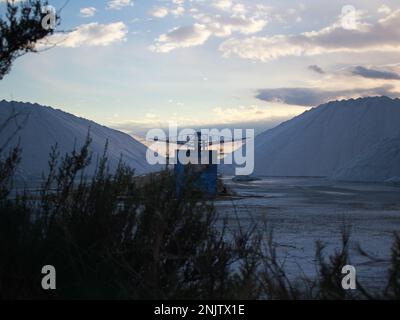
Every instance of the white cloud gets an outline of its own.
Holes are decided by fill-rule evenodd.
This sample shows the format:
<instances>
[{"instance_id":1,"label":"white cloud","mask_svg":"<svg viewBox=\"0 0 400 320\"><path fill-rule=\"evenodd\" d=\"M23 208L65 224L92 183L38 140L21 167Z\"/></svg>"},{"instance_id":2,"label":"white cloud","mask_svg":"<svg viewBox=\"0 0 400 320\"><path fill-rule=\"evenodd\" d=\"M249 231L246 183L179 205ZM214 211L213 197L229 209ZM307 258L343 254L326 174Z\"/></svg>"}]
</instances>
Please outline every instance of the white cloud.
<instances>
[{"instance_id":1,"label":"white cloud","mask_svg":"<svg viewBox=\"0 0 400 320\"><path fill-rule=\"evenodd\" d=\"M109 0L107 3L107 9L115 10L119 10L125 7L129 6L133 6L134 4L132 0Z\"/></svg>"},{"instance_id":2,"label":"white cloud","mask_svg":"<svg viewBox=\"0 0 400 320\"><path fill-rule=\"evenodd\" d=\"M226 41L219 47L225 57L235 55L247 59L267 61L287 56L313 55L336 52L367 52L372 50L379 51L400 51L400 9L374 24L357 23L355 29L348 29L344 27L342 17L335 24L317 31L307 32L296 35L276 35L268 37L251 37L243 39L237 39L233 38Z\"/></svg>"},{"instance_id":3,"label":"white cloud","mask_svg":"<svg viewBox=\"0 0 400 320\"><path fill-rule=\"evenodd\" d=\"M226 123L228 124L245 122L257 122L261 121L270 120L274 118L289 117L295 116L308 109L301 106L289 108L268 108L262 107L255 105L249 106L227 107L222 108L218 107L213 109L214 117L217 123Z\"/></svg>"},{"instance_id":4,"label":"white cloud","mask_svg":"<svg viewBox=\"0 0 400 320\"><path fill-rule=\"evenodd\" d=\"M340 16L339 15L339 19L338 23L340 23L341 27L346 30L356 30L363 26L361 22L362 19L365 12L360 10L358 10L354 7L355 6L347 5L342 8L342 12Z\"/></svg>"},{"instance_id":5,"label":"white cloud","mask_svg":"<svg viewBox=\"0 0 400 320\"><path fill-rule=\"evenodd\" d=\"M291 21L301 22L302 20L303 19L299 16L299 12L298 11L302 9L300 9L298 10L294 8L290 8L285 10L274 13L273 16L274 20L275 20L279 23L288 25L289 24L293 22ZM272 11L272 9L268 9L271 11Z\"/></svg>"},{"instance_id":6,"label":"white cloud","mask_svg":"<svg viewBox=\"0 0 400 320\"><path fill-rule=\"evenodd\" d=\"M216 0L214 1L213 2L213 6L219 9L223 10L227 10L231 8L233 4L231 0Z\"/></svg>"},{"instance_id":7,"label":"white cloud","mask_svg":"<svg viewBox=\"0 0 400 320\"><path fill-rule=\"evenodd\" d=\"M384 4L378 8L378 13L385 14L390 14L392 12L391 8Z\"/></svg>"},{"instance_id":8,"label":"white cloud","mask_svg":"<svg viewBox=\"0 0 400 320\"><path fill-rule=\"evenodd\" d=\"M166 17L169 13L168 8L164 7L155 7L151 10L150 14L153 16L158 18L162 18Z\"/></svg>"},{"instance_id":9,"label":"white cloud","mask_svg":"<svg viewBox=\"0 0 400 320\"><path fill-rule=\"evenodd\" d=\"M211 36L211 32L207 28L205 25L199 24L195 24L191 26L179 27L174 29L170 31L166 34L161 35L157 40L155 45L151 46L150 49L155 52L166 53L178 48L186 48L201 45Z\"/></svg>"},{"instance_id":10,"label":"white cloud","mask_svg":"<svg viewBox=\"0 0 400 320\"><path fill-rule=\"evenodd\" d=\"M123 22L117 22L115 23L107 24L91 23L78 26L75 30L65 34L58 33L46 38L46 42L41 42L40 45L56 45L62 47L67 47L74 48L82 46L106 46L126 40L128 29Z\"/></svg>"},{"instance_id":11,"label":"white cloud","mask_svg":"<svg viewBox=\"0 0 400 320\"><path fill-rule=\"evenodd\" d=\"M185 12L185 8L183 6L179 6L174 9L171 9L170 11L173 15L179 17L177 16L182 16Z\"/></svg>"},{"instance_id":12,"label":"white cloud","mask_svg":"<svg viewBox=\"0 0 400 320\"><path fill-rule=\"evenodd\" d=\"M96 12L96 8L92 7L88 7L84 8L81 8L80 11L80 15L83 17L90 17L94 16Z\"/></svg>"},{"instance_id":13,"label":"white cloud","mask_svg":"<svg viewBox=\"0 0 400 320\"><path fill-rule=\"evenodd\" d=\"M154 51L166 53L179 48L185 48L193 46L198 46L204 44L211 36L222 37L226 37L230 36L234 33L239 33L247 35L256 33L262 30L268 22L265 16L247 16L238 12L246 9L243 7L239 7L234 14L206 14L197 12L193 12L192 16L197 22L190 26L180 26L162 35L156 40L156 44L150 48Z\"/></svg>"},{"instance_id":14,"label":"white cloud","mask_svg":"<svg viewBox=\"0 0 400 320\"><path fill-rule=\"evenodd\" d=\"M150 13L153 17L162 18L166 17L167 15L171 14L176 17L180 17L181 16L185 13L184 2L183 0L173 0L172 3L177 6L172 8L164 6L157 6L153 7Z\"/></svg>"},{"instance_id":15,"label":"white cloud","mask_svg":"<svg viewBox=\"0 0 400 320\"><path fill-rule=\"evenodd\" d=\"M209 30L217 37L226 37L232 35L235 31L244 34L252 34L256 33L260 31L265 27L267 23L267 19L261 19L253 17L247 17L244 15L234 15L230 16L220 15L209 15L199 14L194 17L200 22L206 25Z\"/></svg>"},{"instance_id":16,"label":"white cloud","mask_svg":"<svg viewBox=\"0 0 400 320\"><path fill-rule=\"evenodd\" d=\"M216 0L218 1L213 1L212 7L213 5L213 7L226 12L230 12L234 14L244 14L248 11L247 10L246 6L242 3L236 2L235 4L233 1L229 0Z\"/></svg>"},{"instance_id":17,"label":"white cloud","mask_svg":"<svg viewBox=\"0 0 400 320\"><path fill-rule=\"evenodd\" d=\"M245 5L240 3L236 4L232 7L232 12L235 14L246 14L247 10Z\"/></svg>"},{"instance_id":18,"label":"white cloud","mask_svg":"<svg viewBox=\"0 0 400 320\"><path fill-rule=\"evenodd\" d=\"M149 129L156 127L167 127L170 122L176 122L180 126L185 127L222 128L233 127L238 128L251 126L263 131L267 128L275 126L282 122L300 114L309 109L309 107L299 106L289 106L278 103L272 102L265 107L254 105L245 106L221 107L213 108L210 112L210 117L204 119L194 116L189 117L178 113L173 113L168 116L164 116L152 113L148 113L139 120L130 120L119 121L115 118L111 120L110 126L116 129L129 133L133 132L145 135Z\"/></svg>"}]
</instances>

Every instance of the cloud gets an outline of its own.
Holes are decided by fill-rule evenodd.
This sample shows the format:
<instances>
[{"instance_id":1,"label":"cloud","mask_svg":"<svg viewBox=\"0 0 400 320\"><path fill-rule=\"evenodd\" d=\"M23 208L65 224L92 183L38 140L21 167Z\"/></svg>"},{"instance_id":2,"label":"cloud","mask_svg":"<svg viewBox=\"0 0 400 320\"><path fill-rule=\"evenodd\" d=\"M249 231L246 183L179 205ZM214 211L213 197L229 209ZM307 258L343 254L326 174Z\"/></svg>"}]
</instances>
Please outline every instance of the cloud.
<instances>
[{"instance_id":1,"label":"cloud","mask_svg":"<svg viewBox=\"0 0 400 320\"><path fill-rule=\"evenodd\" d=\"M366 89L329 90L325 90L314 88L286 88L266 89L262 89L258 91L256 98L263 101L272 102L278 102L291 105L310 106L316 106L329 101L333 100L373 96L381 96L398 97L400 93L393 91L394 87L389 85L379 87Z\"/></svg>"},{"instance_id":2,"label":"cloud","mask_svg":"<svg viewBox=\"0 0 400 320\"><path fill-rule=\"evenodd\" d=\"M156 44L150 47L151 50L155 52L166 53L178 48L186 48L201 45L206 42L211 35L211 33L205 25L199 24L195 24L190 26L180 27L173 29L166 34L161 35L157 40Z\"/></svg>"},{"instance_id":3,"label":"cloud","mask_svg":"<svg viewBox=\"0 0 400 320\"><path fill-rule=\"evenodd\" d=\"M232 38L222 43L219 49L225 57L234 56L238 56L245 59L259 60L264 62L288 56L307 56L338 52L368 52L372 50L377 51L389 51L400 52L400 9L373 24L369 24L352 21L344 23L342 15L337 22L332 25L317 31L307 32L295 35L278 35L263 37L250 37L242 39Z\"/></svg>"},{"instance_id":4,"label":"cloud","mask_svg":"<svg viewBox=\"0 0 400 320\"><path fill-rule=\"evenodd\" d=\"M175 8L170 10L171 14L172 14L177 17L182 16L185 12L185 8L183 6L179 6Z\"/></svg>"},{"instance_id":5,"label":"cloud","mask_svg":"<svg viewBox=\"0 0 400 320\"><path fill-rule=\"evenodd\" d=\"M176 17L182 16L185 12L185 8L183 7L184 1L180 0L173 0L172 3L178 6L171 8L164 6L157 6L153 7L150 13L153 17L159 18L163 18L171 14Z\"/></svg>"},{"instance_id":6,"label":"cloud","mask_svg":"<svg viewBox=\"0 0 400 320\"><path fill-rule=\"evenodd\" d=\"M213 116L214 122L219 123L231 124L246 123L252 123L279 118L280 119L285 118L289 118L293 117L306 110L304 107L278 108L280 107L262 107L255 105L251 105L249 106L227 107L218 107L213 109Z\"/></svg>"},{"instance_id":7,"label":"cloud","mask_svg":"<svg viewBox=\"0 0 400 320\"><path fill-rule=\"evenodd\" d=\"M199 22L207 26L207 27L215 36L220 37L226 37L231 35L236 32L243 34L253 34L258 32L262 30L267 24L267 20L262 18L248 17L244 15L233 15L229 16L223 15L213 15L199 14L194 16Z\"/></svg>"},{"instance_id":8,"label":"cloud","mask_svg":"<svg viewBox=\"0 0 400 320\"><path fill-rule=\"evenodd\" d=\"M376 70L374 69L369 69L361 66L357 66L350 72L354 75L361 76L365 78L377 79L394 80L400 80L400 75L394 72Z\"/></svg>"},{"instance_id":9,"label":"cloud","mask_svg":"<svg viewBox=\"0 0 400 320\"><path fill-rule=\"evenodd\" d=\"M180 48L185 48L202 45L212 36L219 37L226 37L230 36L234 33L238 33L248 35L256 33L262 30L266 25L268 21L265 17L248 17L242 14L222 15L219 14L215 15L200 13L196 12L192 17L197 21L193 25L177 27L164 34L160 35L156 40L155 44L151 48L152 51L165 53Z\"/></svg>"},{"instance_id":10,"label":"cloud","mask_svg":"<svg viewBox=\"0 0 400 320\"><path fill-rule=\"evenodd\" d=\"M125 7L129 6L133 6L134 4L132 0L109 0L107 3L107 7L105 8L112 10L120 10Z\"/></svg>"},{"instance_id":11,"label":"cloud","mask_svg":"<svg viewBox=\"0 0 400 320\"><path fill-rule=\"evenodd\" d=\"M155 7L151 10L150 14L155 17L159 18L163 18L167 16L169 13L169 12L168 8L164 7Z\"/></svg>"},{"instance_id":12,"label":"cloud","mask_svg":"<svg viewBox=\"0 0 400 320\"><path fill-rule=\"evenodd\" d=\"M92 7L88 7L84 8L81 8L80 11L80 16L83 17L90 17L94 16L96 12L96 8Z\"/></svg>"},{"instance_id":13,"label":"cloud","mask_svg":"<svg viewBox=\"0 0 400 320\"><path fill-rule=\"evenodd\" d=\"M74 48L82 46L107 46L125 40L128 30L127 26L123 22L119 22L107 24L100 24L96 22L93 23L85 24L78 26L75 30L65 34L57 33L47 38L45 42L39 43L44 46L49 45L53 45L55 44L60 47L67 47Z\"/></svg>"},{"instance_id":14,"label":"cloud","mask_svg":"<svg viewBox=\"0 0 400 320\"><path fill-rule=\"evenodd\" d=\"M302 21L302 19L297 9L293 8L288 8L290 9L287 9L278 13L273 14L273 18L278 22L284 24L288 24L294 21L298 23Z\"/></svg>"},{"instance_id":15,"label":"cloud","mask_svg":"<svg viewBox=\"0 0 400 320\"><path fill-rule=\"evenodd\" d=\"M232 1L230 0L217 0L213 1L213 6L221 10L229 10L233 5Z\"/></svg>"},{"instance_id":16,"label":"cloud","mask_svg":"<svg viewBox=\"0 0 400 320\"><path fill-rule=\"evenodd\" d=\"M247 10L246 6L244 4L238 3L239 4L235 4L232 8L232 12L235 14L242 14L240 15L246 14Z\"/></svg>"},{"instance_id":17,"label":"cloud","mask_svg":"<svg viewBox=\"0 0 400 320\"><path fill-rule=\"evenodd\" d=\"M215 128L219 129L226 128L254 128L258 132L262 132L267 129L275 126L282 122L290 119L300 114L309 109L308 107L304 107L294 106L283 108L279 105L270 104L272 105L264 108L256 105L227 107L216 107L211 110L209 119L201 120L195 117L184 117L178 114L172 114L168 117L152 114L147 114L139 120L127 120L119 121L114 118L111 121L110 126L115 129L123 131L127 133L145 135L149 129L156 128L168 128L168 122L176 122L181 127L197 129L206 128Z\"/></svg>"},{"instance_id":18,"label":"cloud","mask_svg":"<svg viewBox=\"0 0 400 320\"><path fill-rule=\"evenodd\" d=\"M378 8L378 13L385 14L390 14L392 12L391 8L384 4Z\"/></svg>"},{"instance_id":19,"label":"cloud","mask_svg":"<svg viewBox=\"0 0 400 320\"><path fill-rule=\"evenodd\" d=\"M311 65L307 67L309 68L308 69L315 72L319 74L325 74L325 72L322 68L317 65Z\"/></svg>"}]
</instances>

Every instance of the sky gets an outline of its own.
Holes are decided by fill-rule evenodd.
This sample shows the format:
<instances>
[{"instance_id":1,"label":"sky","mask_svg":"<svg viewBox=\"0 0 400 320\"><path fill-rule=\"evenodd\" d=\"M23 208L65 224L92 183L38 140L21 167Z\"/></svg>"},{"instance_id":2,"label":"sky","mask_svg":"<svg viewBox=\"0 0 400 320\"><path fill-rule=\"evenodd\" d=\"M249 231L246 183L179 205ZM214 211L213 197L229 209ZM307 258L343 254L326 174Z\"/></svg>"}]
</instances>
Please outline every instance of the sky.
<instances>
[{"instance_id":1,"label":"sky","mask_svg":"<svg viewBox=\"0 0 400 320\"><path fill-rule=\"evenodd\" d=\"M333 100L375 95L400 96L400 4L398 0L361 0L345 1L305 0L301 1L287 0L106 0L50 0L49 3L59 11L62 21L55 34L38 45L39 53L30 53L16 60L10 73L0 83L0 98L41 104L54 107L129 133L143 135L148 129L165 127L171 120L186 128L253 128L260 132L322 103ZM4 15L4 0L0 0L0 13Z\"/></svg>"}]
</instances>

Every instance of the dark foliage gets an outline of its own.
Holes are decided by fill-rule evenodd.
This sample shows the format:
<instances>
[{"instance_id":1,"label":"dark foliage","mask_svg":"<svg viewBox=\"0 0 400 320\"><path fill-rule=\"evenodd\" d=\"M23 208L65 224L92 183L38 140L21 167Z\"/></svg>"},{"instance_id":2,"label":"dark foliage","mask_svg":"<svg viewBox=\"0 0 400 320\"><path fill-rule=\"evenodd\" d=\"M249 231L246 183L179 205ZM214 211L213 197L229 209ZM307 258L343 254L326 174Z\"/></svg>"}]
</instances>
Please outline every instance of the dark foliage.
<instances>
[{"instance_id":1,"label":"dark foliage","mask_svg":"<svg viewBox=\"0 0 400 320\"><path fill-rule=\"evenodd\" d=\"M152 175L144 179L138 179L132 170L121 162L116 170L112 172L107 168L107 153L100 159L95 177L85 178L85 168L91 161L89 146L91 141L89 136L82 148L60 158L56 145L52 150L49 159L49 172L39 193L27 192L19 195L9 194L10 185L20 154L18 147L0 162L0 298L7 299L261 299L344 299L373 298L362 288L355 296L341 289L341 268L349 262L348 246L350 234L343 230L343 246L326 259L323 245L318 243L316 257L318 275L316 279L300 278L293 280L293 275L288 275L277 253L278 246L273 240L272 233L265 237L266 227L243 229L240 225L236 232L228 231L226 222L217 217L212 203L191 187L190 182L177 195L174 177L168 172ZM399 298L399 264L400 240L397 236L392 252L392 260L387 292L377 297L386 298ZM57 273L57 291L44 291L41 287L41 267L51 264L55 266Z\"/></svg>"},{"instance_id":2,"label":"dark foliage","mask_svg":"<svg viewBox=\"0 0 400 320\"><path fill-rule=\"evenodd\" d=\"M22 2L19 7L16 2L8 0L6 6L6 12L4 17L0 17L0 80L9 72L15 59L28 52L36 52L35 45L38 41L53 33L53 29L47 29L42 27L42 21L47 13L42 9L48 4L39 0L27 0ZM56 15L56 24L59 24L59 17Z\"/></svg>"},{"instance_id":3,"label":"dark foliage","mask_svg":"<svg viewBox=\"0 0 400 320\"><path fill-rule=\"evenodd\" d=\"M90 163L89 138L81 150L65 155L60 161L56 147L51 153L49 162L50 172L44 181L40 194L25 193L11 200L4 192L0 202L0 296L7 299L42 298L131 298L135 299L172 298L229 298L242 297L243 293L238 288L248 283L249 272L233 271L233 263L246 264L251 255L247 237L234 236L234 243L226 241L223 233L214 228L216 218L212 205L203 199L199 192L191 192L190 188L184 188L184 192L176 196L174 178L167 172L153 176L139 186L132 170L121 163L114 174L108 171L106 155L101 159L95 176L89 180L84 177L84 168ZM55 293L47 293L41 289L41 267L47 264L55 265L57 272L57 289ZM9 157L1 168L7 168L6 163L14 163L14 157Z\"/></svg>"}]
</instances>

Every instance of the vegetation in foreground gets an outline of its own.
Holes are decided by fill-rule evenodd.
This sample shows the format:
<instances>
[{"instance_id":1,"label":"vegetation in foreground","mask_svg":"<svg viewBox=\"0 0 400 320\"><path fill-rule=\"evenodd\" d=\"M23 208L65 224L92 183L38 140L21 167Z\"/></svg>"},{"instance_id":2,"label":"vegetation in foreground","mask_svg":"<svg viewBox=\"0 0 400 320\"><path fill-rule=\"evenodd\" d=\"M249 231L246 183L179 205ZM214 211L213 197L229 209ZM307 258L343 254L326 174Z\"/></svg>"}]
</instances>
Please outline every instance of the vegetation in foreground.
<instances>
[{"instance_id":1,"label":"vegetation in foreground","mask_svg":"<svg viewBox=\"0 0 400 320\"><path fill-rule=\"evenodd\" d=\"M387 289L379 294L367 293L359 283L356 295L341 288L341 267L348 263L348 234L344 231L342 249L325 258L323 245L318 243L316 254L318 278L290 280L277 256L277 247L271 238L253 228L232 233L219 224L213 206L188 184L178 196L175 189L174 177L166 173L138 186L133 170L121 163L115 172L108 171L106 156L100 161L96 175L87 180L83 173L90 160L89 140L80 150L60 158L55 147L49 159L50 171L39 194L11 194L12 184L21 154L20 148L14 148L6 155L4 146L0 146L0 298L5 299L180 299L303 299L400 298L400 236L395 235ZM28 0L19 6L13 2L8 2L6 15L0 19L0 81L9 72L15 59L28 52L36 52L35 43L53 33L52 29L42 29L43 7L48 3L38 0ZM55 265L57 272L57 291L45 291L41 289L41 267L48 264Z\"/></svg>"},{"instance_id":2,"label":"vegetation in foreground","mask_svg":"<svg viewBox=\"0 0 400 320\"><path fill-rule=\"evenodd\" d=\"M277 256L277 247L272 238L255 227L248 230L229 231L217 216L211 202L190 187L190 182L177 195L173 176L167 172L150 178L146 183L138 185L133 170L122 163L113 172L108 169L106 152L100 161L95 176L91 178L85 178L84 171L91 160L89 137L82 148L60 157L55 146L49 157L49 173L45 178L40 193L11 194L13 177L22 152L16 147L0 161L0 298L5 299L327 299L382 298L391 299L400 297L400 239L397 235L392 250L392 258L387 290L379 295L366 292L359 283L357 292L344 291L341 286L342 277L341 268L348 263L348 234L344 231L342 249L325 258L323 245L318 244L316 255L318 274L317 279L306 279L290 280ZM57 290L44 291L41 287L41 267L49 264L55 266L57 271Z\"/></svg>"},{"instance_id":3,"label":"vegetation in foreground","mask_svg":"<svg viewBox=\"0 0 400 320\"><path fill-rule=\"evenodd\" d=\"M10 72L12 65L16 59L31 51L35 53L39 51L35 44L40 41L53 34L54 28L43 28L43 20L46 19L48 2L40 0L26 0L22 2L17 1L7 0L5 6L5 14L0 16L0 81ZM55 13L54 20L54 27L59 25L61 20L60 16ZM48 39L46 39L46 44L49 45Z\"/></svg>"}]
</instances>

